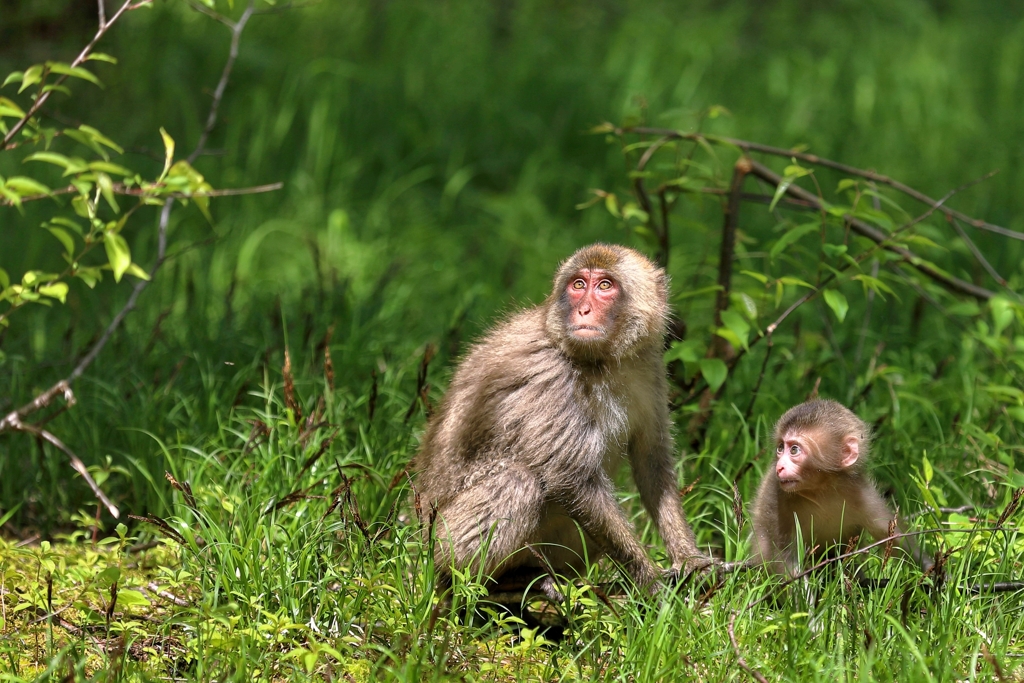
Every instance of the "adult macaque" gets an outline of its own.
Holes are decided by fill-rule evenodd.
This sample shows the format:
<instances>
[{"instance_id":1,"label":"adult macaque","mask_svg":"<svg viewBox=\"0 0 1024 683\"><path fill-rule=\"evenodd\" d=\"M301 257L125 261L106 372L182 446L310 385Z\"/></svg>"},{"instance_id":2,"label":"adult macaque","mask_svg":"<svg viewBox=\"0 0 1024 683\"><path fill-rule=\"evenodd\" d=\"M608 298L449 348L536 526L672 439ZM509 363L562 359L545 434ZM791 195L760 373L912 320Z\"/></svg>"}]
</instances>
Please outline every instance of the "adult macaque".
<instances>
[{"instance_id":1,"label":"adult macaque","mask_svg":"<svg viewBox=\"0 0 1024 683\"><path fill-rule=\"evenodd\" d=\"M642 501L665 542L674 570L699 567L711 563L698 549L681 507L673 461L662 351L668 310L666 274L641 254L626 247L598 244L577 251L557 270L551 295L541 305L525 310L500 323L469 351L455 372L443 404L428 425L415 465L421 510L435 510L436 566L442 585L450 579L451 568L481 570L495 581L511 570L541 576L549 563L556 572L582 571L584 557L610 556L641 586L652 588L661 575L616 499L611 475L623 457L629 461ZM547 578L541 587L551 594L553 587Z\"/></svg>"},{"instance_id":2,"label":"adult macaque","mask_svg":"<svg viewBox=\"0 0 1024 683\"><path fill-rule=\"evenodd\" d=\"M838 542L844 542L866 530L877 540L886 538L895 517L864 470L869 454L871 437L869 427L850 410L833 400L813 400L790 408L775 426L776 463L764 475L754 506L753 517L755 563L759 561L778 574L793 576L800 571L797 555L797 522L804 548L823 550ZM926 569L932 564L909 538L902 538L899 544Z\"/></svg>"}]
</instances>

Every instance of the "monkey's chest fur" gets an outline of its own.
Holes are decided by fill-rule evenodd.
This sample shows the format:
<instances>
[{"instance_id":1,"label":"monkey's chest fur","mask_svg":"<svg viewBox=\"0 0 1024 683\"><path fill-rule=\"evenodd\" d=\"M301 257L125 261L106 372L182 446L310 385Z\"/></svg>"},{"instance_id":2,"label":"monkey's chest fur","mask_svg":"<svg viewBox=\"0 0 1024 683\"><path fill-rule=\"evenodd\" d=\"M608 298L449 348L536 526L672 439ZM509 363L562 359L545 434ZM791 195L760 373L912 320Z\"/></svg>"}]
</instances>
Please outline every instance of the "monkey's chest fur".
<instances>
[{"instance_id":1,"label":"monkey's chest fur","mask_svg":"<svg viewBox=\"0 0 1024 683\"><path fill-rule=\"evenodd\" d=\"M819 551L837 543L844 543L864 530L866 522L861 513L865 506L861 498L859 488L840 486L824 494L811 499L792 493L781 493L779 497L777 525L784 537L796 539L797 525L805 547L810 550L817 545Z\"/></svg>"}]
</instances>

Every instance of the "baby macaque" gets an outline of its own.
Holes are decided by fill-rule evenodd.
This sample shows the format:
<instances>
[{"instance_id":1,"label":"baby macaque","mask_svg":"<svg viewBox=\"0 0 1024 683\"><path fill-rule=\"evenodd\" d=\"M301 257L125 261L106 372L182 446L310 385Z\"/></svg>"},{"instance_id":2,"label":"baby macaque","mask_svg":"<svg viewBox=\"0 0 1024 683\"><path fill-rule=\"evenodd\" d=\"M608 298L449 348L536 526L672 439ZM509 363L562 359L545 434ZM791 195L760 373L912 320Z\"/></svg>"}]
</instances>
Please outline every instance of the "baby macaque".
<instances>
[{"instance_id":1,"label":"baby macaque","mask_svg":"<svg viewBox=\"0 0 1024 683\"><path fill-rule=\"evenodd\" d=\"M493 329L469 351L455 372L443 403L429 423L415 462L417 487L424 510L436 510L436 565L441 585L450 581L451 568L479 571L497 581L507 574L581 571L584 557L612 556L639 586L655 587L663 572L652 562L615 495L612 473L622 460L629 462L643 503L666 544L673 570L706 567L711 561L699 551L680 504L677 478L673 465L666 379L662 356L668 306L666 273L637 251L619 246L597 244L577 251L557 271L550 296L542 304L513 315Z\"/></svg>"},{"instance_id":2,"label":"baby macaque","mask_svg":"<svg viewBox=\"0 0 1024 683\"><path fill-rule=\"evenodd\" d=\"M775 573L790 576L799 573L796 536L798 529L805 549L822 551L836 543L842 543L866 530L877 540L887 538L894 515L864 470L870 452L870 428L850 410L834 400L812 400L791 408L779 420L774 431L777 461L764 475L753 509L754 563L759 560ZM901 538L899 545L926 569L932 565L910 538Z\"/></svg>"}]
</instances>

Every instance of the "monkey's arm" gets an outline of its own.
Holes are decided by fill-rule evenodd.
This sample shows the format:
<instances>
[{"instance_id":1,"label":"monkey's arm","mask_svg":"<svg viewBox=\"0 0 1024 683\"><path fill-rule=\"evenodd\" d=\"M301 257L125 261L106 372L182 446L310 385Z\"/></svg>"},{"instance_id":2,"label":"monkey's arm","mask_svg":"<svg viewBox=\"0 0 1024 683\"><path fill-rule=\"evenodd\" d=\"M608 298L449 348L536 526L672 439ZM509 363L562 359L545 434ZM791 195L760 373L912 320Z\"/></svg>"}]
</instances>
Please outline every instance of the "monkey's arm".
<instances>
[{"instance_id":1,"label":"monkey's arm","mask_svg":"<svg viewBox=\"0 0 1024 683\"><path fill-rule=\"evenodd\" d=\"M702 569L714 561L698 550L693 532L686 519L681 505L676 475L671 458L672 444L668 428L659 426L637 436L630 444L630 462L641 500L658 529L665 544L674 569Z\"/></svg>"},{"instance_id":2,"label":"monkey's arm","mask_svg":"<svg viewBox=\"0 0 1024 683\"><path fill-rule=\"evenodd\" d=\"M640 543L633 528L613 494L612 482L601 472L587 481L579 484L576 490L566 492L560 502L585 531L601 546L602 550L620 564L640 586L649 586L657 580L660 572L648 556L646 550Z\"/></svg>"},{"instance_id":3,"label":"monkey's arm","mask_svg":"<svg viewBox=\"0 0 1024 683\"><path fill-rule=\"evenodd\" d=\"M889 536L889 526L895 516L890 510L888 505L872 484L864 487L861 493L863 521L861 525L877 540L884 539ZM912 537L904 537L899 540L899 544L918 564L925 571L929 570L933 564L932 560ZM901 527L897 524L894 533L901 533Z\"/></svg>"}]
</instances>

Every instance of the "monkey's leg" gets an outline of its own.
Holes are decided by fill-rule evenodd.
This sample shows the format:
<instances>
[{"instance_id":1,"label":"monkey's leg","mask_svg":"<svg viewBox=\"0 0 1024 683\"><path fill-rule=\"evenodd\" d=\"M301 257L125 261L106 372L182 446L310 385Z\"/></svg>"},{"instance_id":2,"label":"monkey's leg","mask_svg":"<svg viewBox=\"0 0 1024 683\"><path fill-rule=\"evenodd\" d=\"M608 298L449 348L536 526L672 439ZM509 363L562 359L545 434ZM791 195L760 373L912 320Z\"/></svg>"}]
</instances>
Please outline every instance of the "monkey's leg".
<instances>
[{"instance_id":1,"label":"monkey's leg","mask_svg":"<svg viewBox=\"0 0 1024 683\"><path fill-rule=\"evenodd\" d=\"M447 574L451 566L460 570L471 569L474 574L480 574L484 577L495 575L525 563L526 554L519 552L535 539L545 501L543 490L534 476L527 471L515 469L506 469L489 475L474 486L458 494L439 511L436 526L437 540L436 565L440 573Z\"/></svg>"}]
</instances>

